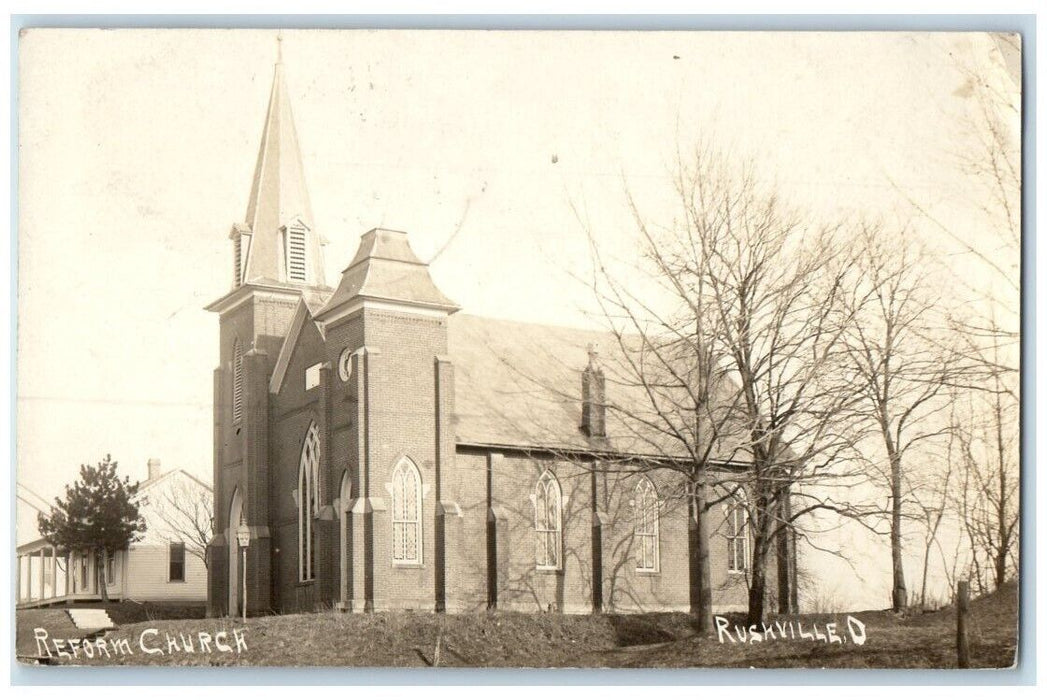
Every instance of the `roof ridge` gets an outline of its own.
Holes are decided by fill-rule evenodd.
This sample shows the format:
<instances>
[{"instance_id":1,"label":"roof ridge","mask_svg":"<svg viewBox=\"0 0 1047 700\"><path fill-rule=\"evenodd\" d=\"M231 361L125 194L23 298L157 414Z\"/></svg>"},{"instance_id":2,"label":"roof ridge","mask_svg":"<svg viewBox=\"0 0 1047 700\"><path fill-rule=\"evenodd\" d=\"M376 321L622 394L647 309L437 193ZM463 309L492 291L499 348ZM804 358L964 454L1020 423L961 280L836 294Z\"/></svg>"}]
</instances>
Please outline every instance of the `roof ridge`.
<instances>
[{"instance_id":1,"label":"roof ridge","mask_svg":"<svg viewBox=\"0 0 1047 700\"><path fill-rule=\"evenodd\" d=\"M139 494L146 489L151 488L165 479L170 476L179 473L185 476L211 491L213 491L213 487L207 484L184 469L179 467L174 468L166 471L156 477L139 482L138 489Z\"/></svg>"}]
</instances>

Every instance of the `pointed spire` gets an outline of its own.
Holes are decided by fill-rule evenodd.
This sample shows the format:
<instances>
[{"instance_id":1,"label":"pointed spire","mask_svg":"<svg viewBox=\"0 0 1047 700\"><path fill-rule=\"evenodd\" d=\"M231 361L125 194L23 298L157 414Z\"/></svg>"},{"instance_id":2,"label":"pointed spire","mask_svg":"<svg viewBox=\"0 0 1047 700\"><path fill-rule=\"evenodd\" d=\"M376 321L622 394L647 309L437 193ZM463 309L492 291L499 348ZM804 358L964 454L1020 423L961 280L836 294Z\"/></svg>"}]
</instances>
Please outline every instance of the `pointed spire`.
<instances>
[{"instance_id":1,"label":"pointed spire","mask_svg":"<svg viewBox=\"0 0 1047 700\"><path fill-rule=\"evenodd\" d=\"M305 230L305 283L316 286L324 284L321 246L325 243L315 230L311 204L306 186L299 144L287 91L282 59L282 36L277 36L277 55L270 99L246 214L246 224L251 233L250 252L246 254L243 281L262 278L284 282L303 282L289 273L286 229Z\"/></svg>"}]
</instances>

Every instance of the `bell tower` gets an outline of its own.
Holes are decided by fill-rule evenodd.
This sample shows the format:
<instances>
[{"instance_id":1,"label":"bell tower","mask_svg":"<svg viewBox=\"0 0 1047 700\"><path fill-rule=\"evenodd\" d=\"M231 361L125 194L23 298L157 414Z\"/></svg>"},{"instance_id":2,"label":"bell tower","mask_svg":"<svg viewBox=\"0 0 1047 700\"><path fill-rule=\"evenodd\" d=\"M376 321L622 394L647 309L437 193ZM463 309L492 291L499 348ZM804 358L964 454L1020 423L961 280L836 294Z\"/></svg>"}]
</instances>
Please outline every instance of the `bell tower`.
<instances>
[{"instance_id":1,"label":"bell tower","mask_svg":"<svg viewBox=\"0 0 1047 700\"><path fill-rule=\"evenodd\" d=\"M268 479L269 378L300 300L318 304L333 291L324 283L323 239L317 230L306 186L303 165L284 74L282 56L278 56L244 222L233 224L229 237L232 247L232 289L205 309L219 314L219 364L214 373L214 495L215 535L209 548L209 609L212 615L235 614L240 595L236 579L247 576L248 600L254 612L267 611L271 608ZM235 531L242 521L252 530L246 572L238 571Z\"/></svg>"}]
</instances>

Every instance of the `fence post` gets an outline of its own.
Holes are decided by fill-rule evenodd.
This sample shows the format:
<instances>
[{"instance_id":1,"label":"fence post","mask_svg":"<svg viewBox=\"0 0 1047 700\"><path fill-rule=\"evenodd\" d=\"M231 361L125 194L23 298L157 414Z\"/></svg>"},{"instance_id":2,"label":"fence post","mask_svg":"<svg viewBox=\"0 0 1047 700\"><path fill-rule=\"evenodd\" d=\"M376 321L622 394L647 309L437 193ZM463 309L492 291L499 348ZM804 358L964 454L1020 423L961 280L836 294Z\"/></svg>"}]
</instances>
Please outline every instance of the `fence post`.
<instances>
[{"instance_id":1,"label":"fence post","mask_svg":"<svg viewBox=\"0 0 1047 700\"><path fill-rule=\"evenodd\" d=\"M965 579L958 582L956 607L957 611L957 636L956 640L957 646L957 659L959 668L970 668L967 628L968 596L969 596L968 583Z\"/></svg>"}]
</instances>

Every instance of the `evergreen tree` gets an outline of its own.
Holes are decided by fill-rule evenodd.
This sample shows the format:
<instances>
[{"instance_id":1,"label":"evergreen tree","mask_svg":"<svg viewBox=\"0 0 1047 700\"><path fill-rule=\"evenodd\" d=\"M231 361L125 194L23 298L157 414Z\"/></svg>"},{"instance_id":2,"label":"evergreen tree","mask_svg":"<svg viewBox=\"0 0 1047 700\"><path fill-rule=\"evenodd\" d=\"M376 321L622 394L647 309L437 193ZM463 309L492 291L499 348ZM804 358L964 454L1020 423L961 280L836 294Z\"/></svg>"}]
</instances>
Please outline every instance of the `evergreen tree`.
<instances>
[{"instance_id":1,"label":"evergreen tree","mask_svg":"<svg viewBox=\"0 0 1047 700\"><path fill-rule=\"evenodd\" d=\"M98 588L104 601L108 600L105 577L105 564L109 554L125 549L145 532L146 524L139 511L138 496L138 481L132 484L126 475L122 478L117 475L117 463L108 455L96 466L81 464L79 480L66 487L64 499L56 497L49 514L38 513L38 525L41 535L59 549L67 551L94 550Z\"/></svg>"}]
</instances>

